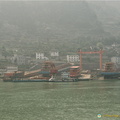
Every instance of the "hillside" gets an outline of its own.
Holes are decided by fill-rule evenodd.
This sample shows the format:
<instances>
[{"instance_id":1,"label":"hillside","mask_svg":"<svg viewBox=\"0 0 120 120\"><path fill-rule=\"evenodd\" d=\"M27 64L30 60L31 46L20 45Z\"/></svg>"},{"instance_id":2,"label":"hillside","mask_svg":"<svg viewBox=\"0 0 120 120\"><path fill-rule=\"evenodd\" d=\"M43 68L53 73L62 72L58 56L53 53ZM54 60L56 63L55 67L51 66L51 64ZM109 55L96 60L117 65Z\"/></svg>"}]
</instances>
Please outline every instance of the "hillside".
<instances>
[{"instance_id":1,"label":"hillside","mask_svg":"<svg viewBox=\"0 0 120 120\"><path fill-rule=\"evenodd\" d=\"M97 2L99 1L95 2L89 2L89 5L94 11L97 16L97 17L102 24L105 31L109 32L110 33L115 36L120 36L120 30L119 32L120 28L120 20L119 22L120 18L120 6L119 8L120 4L120 1L105 1L99 2L101 1Z\"/></svg>"},{"instance_id":2,"label":"hillside","mask_svg":"<svg viewBox=\"0 0 120 120\"><path fill-rule=\"evenodd\" d=\"M83 48L83 49L92 45L96 45L98 41L99 42L104 42L105 38L107 41L113 37L111 36L115 36L114 38L119 36L119 32L116 33L115 30L117 31L119 28L119 17L118 15L119 11L115 6L115 5L111 8L112 7L108 3L104 5L103 4L105 3L89 2L82 1L70 2L34 2L28 1L30 2L24 1L25 2L16 1L18 2L12 1L14 2L0 2L0 38L1 46L5 46L8 49L16 49L21 52L19 53L31 54L32 52L39 51L43 51L58 50L62 52L70 51L69 52L75 51L79 48ZM114 12L110 12L109 14L109 10L114 10L112 9L116 8L117 13L114 15ZM111 13L114 17L115 18L109 20ZM107 10L108 7L108 12ZM118 24L117 26L115 25Z\"/></svg>"}]
</instances>

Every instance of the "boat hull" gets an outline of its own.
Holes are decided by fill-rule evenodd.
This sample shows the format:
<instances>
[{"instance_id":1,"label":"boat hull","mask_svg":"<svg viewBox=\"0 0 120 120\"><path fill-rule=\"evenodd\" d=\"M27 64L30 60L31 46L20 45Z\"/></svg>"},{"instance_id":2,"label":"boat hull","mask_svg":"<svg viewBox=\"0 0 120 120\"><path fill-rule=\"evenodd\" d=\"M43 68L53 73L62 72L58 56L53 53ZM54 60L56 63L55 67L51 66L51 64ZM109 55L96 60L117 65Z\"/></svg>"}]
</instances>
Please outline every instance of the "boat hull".
<instances>
[{"instance_id":1,"label":"boat hull","mask_svg":"<svg viewBox=\"0 0 120 120\"><path fill-rule=\"evenodd\" d=\"M5 82L77 82L79 80L72 80L74 79L70 80L54 80L40 79L16 79L12 80L2 80Z\"/></svg>"},{"instance_id":2,"label":"boat hull","mask_svg":"<svg viewBox=\"0 0 120 120\"><path fill-rule=\"evenodd\" d=\"M120 76L120 72L101 72L100 75L103 76L105 77L103 78L119 78Z\"/></svg>"}]
</instances>

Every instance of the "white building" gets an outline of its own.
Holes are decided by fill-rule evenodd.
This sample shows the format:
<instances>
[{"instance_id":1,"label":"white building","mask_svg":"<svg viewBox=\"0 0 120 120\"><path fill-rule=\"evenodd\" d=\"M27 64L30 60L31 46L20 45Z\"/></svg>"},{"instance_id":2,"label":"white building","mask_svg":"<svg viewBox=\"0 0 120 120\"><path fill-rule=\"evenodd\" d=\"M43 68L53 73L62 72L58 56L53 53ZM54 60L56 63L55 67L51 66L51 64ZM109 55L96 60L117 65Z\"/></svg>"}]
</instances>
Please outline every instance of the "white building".
<instances>
[{"instance_id":1,"label":"white building","mask_svg":"<svg viewBox=\"0 0 120 120\"><path fill-rule=\"evenodd\" d=\"M116 64L120 64L120 57L112 57L111 59L111 63L112 62Z\"/></svg>"},{"instance_id":2,"label":"white building","mask_svg":"<svg viewBox=\"0 0 120 120\"><path fill-rule=\"evenodd\" d=\"M44 56L44 53L36 53L36 59L43 60L49 60L48 57Z\"/></svg>"},{"instance_id":3,"label":"white building","mask_svg":"<svg viewBox=\"0 0 120 120\"><path fill-rule=\"evenodd\" d=\"M6 68L7 72L13 72L18 71L18 67L10 66Z\"/></svg>"},{"instance_id":4,"label":"white building","mask_svg":"<svg viewBox=\"0 0 120 120\"><path fill-rule=\"evenodd\" d=\"M59 52L50 52L50 55L53 56L59 56Z\"/></svg>"},{"instance_id":5,"label":"white building","mask_svg":"<svg viewBox=\"0 0 120 120\"><path fill-rule=\"evenodd\" d=\"M36 53L36 59L44 59L44 53Z\"/></svg>"},{"instance_id":6,"label":"white building","mask_svg":"<svg viewBox=\"0 0 120 120\"><path fill-rule=\"evenodd\" d=\"M76 62L80 61L79 56L80 55L67 55L67 62Z\"/></svg>"}]
</instances>

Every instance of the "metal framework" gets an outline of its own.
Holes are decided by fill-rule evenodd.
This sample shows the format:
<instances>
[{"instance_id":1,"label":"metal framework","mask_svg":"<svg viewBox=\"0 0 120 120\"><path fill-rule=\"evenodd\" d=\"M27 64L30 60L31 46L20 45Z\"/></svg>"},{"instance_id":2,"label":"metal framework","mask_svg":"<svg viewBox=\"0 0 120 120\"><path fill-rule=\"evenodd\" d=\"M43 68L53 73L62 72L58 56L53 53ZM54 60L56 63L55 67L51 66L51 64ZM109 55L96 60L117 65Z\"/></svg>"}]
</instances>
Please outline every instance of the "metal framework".
<instances>
[{"instance_id":1,"label":"metal framework","mask_svg":"<svg viewBox=\"0 0 120 120\"><path fill-rule=\"evenodd\" d=\"M100 61L99 59L100 65L100 70L102 70L102 54L105 52L101 50L99 51L95 51L89 52L91 51L85 52L84 53L82 50L78 51L79 55L80 53L80 66L82 71L82 54L99 54L99 57Z\"/></svg>"}]
</instances>

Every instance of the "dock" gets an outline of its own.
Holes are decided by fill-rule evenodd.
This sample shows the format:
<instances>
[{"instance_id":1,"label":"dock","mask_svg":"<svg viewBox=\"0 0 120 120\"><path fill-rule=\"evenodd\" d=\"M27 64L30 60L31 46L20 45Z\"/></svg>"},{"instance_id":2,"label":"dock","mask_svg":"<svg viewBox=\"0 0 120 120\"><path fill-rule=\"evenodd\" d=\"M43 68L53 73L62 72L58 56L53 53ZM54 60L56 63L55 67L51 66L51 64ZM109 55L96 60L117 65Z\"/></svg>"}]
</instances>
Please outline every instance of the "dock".
<instances>
[{"instance_id":1,"label":"dock","mask_svg":"<svg viewBox=\"0 0 120 120\"><path fill-rule=\"evenodd\" d=\"M82 81L86 80L84 81L91 80L92 80L91 75L92 74L81 74L81 75L78 79L79 81L84 80Z\"/></svg>"}]
</instances>

